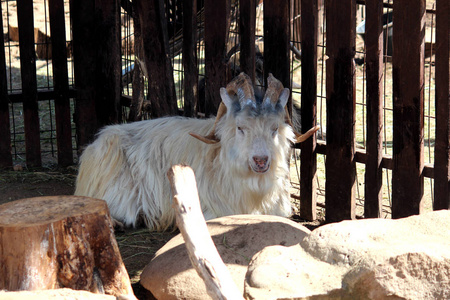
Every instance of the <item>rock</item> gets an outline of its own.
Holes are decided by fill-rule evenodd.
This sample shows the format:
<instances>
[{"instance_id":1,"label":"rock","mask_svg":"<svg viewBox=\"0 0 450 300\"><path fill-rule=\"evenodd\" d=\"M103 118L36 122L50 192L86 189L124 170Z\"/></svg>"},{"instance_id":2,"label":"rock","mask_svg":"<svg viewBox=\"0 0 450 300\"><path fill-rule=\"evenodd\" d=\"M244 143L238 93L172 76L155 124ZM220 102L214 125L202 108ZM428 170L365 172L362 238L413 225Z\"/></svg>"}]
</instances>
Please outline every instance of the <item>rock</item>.
<instances>
[{"instance_id":1,"label":"rock","mask_svg":"<svg viewBox=\"0 0 450 300\"><path fill-rule=\"evenodd\" d=\"M30 299L37 300L45 300L49 299L58 300L97 300L113 300L118 299L114 296L110 295L95 294L87 291L81 291L65 288L63 289L42 290L30 291L22 291L12 292L0 291L0 300L26 300Z\"/></svg>"},{"instance_id":2,"label":"rock","mask_svg":"<svg viewBox=\"0 0 450 300\"><path fill-rule=\"evenodd\" d=\"M282 217L262 215L235 215L214 219L207 222L208 229L222 259L227 266L234 281L243 294L244 287L244 279L250 259L258 252L267 246L274 245L292 246L299 243L310 231L301 225ZM141 285L150 291L158 299L209 299L203 282L191 265L182 236L178 234L156 253L154 257L141 273Z\"/></svg>"},{"instance_id":3,"label":"rock","mask_svg":"<svg viewBox=\"0 0 450 300\"><path fill-rule=\"evenodd\" d=\"M245 285L245 296L249 299L305 299L310 297L327 299L450 299L450 211L443 210L397 220L383 219L369 219L336 223L323 226L313 231L298 245L290 247L275 246L266 248L255 256L249 264Z\"/></svg>"}]
</instances>

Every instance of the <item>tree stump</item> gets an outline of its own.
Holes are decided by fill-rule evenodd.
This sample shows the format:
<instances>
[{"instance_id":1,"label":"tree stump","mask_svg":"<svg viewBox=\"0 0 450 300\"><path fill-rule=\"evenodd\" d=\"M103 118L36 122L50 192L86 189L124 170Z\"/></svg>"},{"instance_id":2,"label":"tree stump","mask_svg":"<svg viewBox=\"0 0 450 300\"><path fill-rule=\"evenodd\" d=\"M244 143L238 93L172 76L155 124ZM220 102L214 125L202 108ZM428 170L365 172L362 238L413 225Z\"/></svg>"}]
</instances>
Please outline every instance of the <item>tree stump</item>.
<instances>
[{"instance_id":1,"label":"tree stump","mask_svg":"<svg viewBox=\"0 0 450 300\"><path fill-rule=\"evenodd\" d=\"M0 205L0 290L4 289L9 291L24 290L35 290L64 288L116 295L133 295L130 280L122 260L115 237L106 201L86 197L74 196L48 196L20 200Z\"/></svg>"}]
</instances>

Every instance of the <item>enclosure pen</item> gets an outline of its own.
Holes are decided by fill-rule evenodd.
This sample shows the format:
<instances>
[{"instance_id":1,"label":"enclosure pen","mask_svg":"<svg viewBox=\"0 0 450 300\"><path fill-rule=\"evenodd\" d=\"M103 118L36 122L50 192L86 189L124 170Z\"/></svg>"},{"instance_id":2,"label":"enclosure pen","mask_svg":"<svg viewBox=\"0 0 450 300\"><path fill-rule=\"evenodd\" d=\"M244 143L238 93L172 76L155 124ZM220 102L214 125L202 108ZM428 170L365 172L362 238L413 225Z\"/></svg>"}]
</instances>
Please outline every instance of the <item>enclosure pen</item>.
<instances>
[{"instance_id":1,"label":"enclosure pen","mask_svg":"<svg viewBox=\"0 0 450 300\"><path fill-rule=\"evenodd\" d=\"M450 205L450 161L449 0L342 0L240 1L218 0L95 1L85 0L1 0L2 24L0 59L0 168L66 167L75 164L84 147L92 141L99 129L109 124L131 122L171 115L201 118L216 114L220 101L219 90L243 70L259 86L267 85L264 80L270 72L292 91L287 110L292 112L294 104L301 107L298 131L304 132L316 125L321 125L321 132L301 145L292 145L296 150L291 161L291 198L299 218L304 220L339 221L344 219L386 217L399 218L427 210L448 209Z\"/></svg>"}]
</instances>

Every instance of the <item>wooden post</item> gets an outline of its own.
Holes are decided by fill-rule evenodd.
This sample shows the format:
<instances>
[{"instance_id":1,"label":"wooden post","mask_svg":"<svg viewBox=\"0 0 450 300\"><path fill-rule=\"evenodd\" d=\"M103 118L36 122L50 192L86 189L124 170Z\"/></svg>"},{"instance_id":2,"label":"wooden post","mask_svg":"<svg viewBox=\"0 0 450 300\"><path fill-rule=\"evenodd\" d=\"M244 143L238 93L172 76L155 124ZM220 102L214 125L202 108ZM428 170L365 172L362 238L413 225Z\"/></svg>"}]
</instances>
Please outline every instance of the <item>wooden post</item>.
<instances>
[{"instance_id":1,"label":"wooden post","mask_svg":"<svg viewBox=\"0 0 450 300\"><path fill-rule=\"evenodd\" d=\"M216 113L221 102L220 93L220 88L226 86L228 80L227 75L227 66L224 58L226 57L228 33L230 24L230 0L205 0L204 6L205 16L205 85L205 115L208 116Z\"/></svg>"},{"instance_id":2,"label":"wooden post","mask_svg":"<svg viewBox=\"0 0 450 300\"><path fill-rule=\"evenodd\" d=\"M326 174L326 182L325 186L326 194L326 222L332 222L355 218L355 210L356 164L354 159L355 151L355 68L354 64L355 44L356 4L355 0L328 0L326 4L326 22L327 26L326 33L327 46L326 77L327 111L327 129Z\"/></svg>"},{"instance_id":3,"label":"wooden post","mask_svg":"<svg viewBox=\"0 0 450 300\"><path fill-rule=\"evenodd\" d=\"M5 57L4 40L4 34L2 30L0 33L0 168L12 167L11 142L10 128L9 111L9 100L7 88L6 63ZM0 18L0 28L3 28L3 18ZM2 10L0 6L0 15L2 15Z\"/></svg>"},{"instance_id":4,"label":"wooden post","mask_svg":"<svg viewBox=\"0 0 450 300\"><path fill-rule=\"evenodd\" d=\"M70 1L70 12L72 26L75 86L77 93L74 120L76 124L77 141L79 152L81 152L82 147L92 141L99 126L97 122L96 114L95 101L96 90L94 84L96 75L95 70L97 62L96 57L97 53L95 37L92 33L95 26L94 8L95 6L94 1L88 0L79 0L77 1Z\"/></svg>"},{"instance_id":5,"label":"wooden post","mask_svg":"<svg viewBox=\"0 0 450 300\"><path fill-rule=\"evenodd\" d=\"M317 0L310 1L304 0L301 3L301 44L302 54L301 58L302 64L302 79L301 110L302 134L316 125L317 69L318 19L318 12ZM317 173L316 135L312 135L314 136L300 144L301 150L300 157L301 161L300 168L300 215L303 219L310 220L316 220Z\"/></svg>"},{"instance_id":6,"label":"wooden post","mask_svg":"<svg viewBox=\"0 0 450 300\"><path fill-rule=\"evenodd\" d=\"M195 117L197 112L198 92L198 80L197 57L197 0L189 0L183 2L183 47L182 52L184 72L184 115L190 117Z\"/></svg>"},{"instance_id":7,"label":"wooden post","mask_svg":"<svg viewBox=\"0 0 450 300\"><path fill-rule=\"evenodd\" d=\"M383 143L382 139L383 127L383 46L383 3L377 0L366 0L366 31L365 35L366 53L367 94L367 149L366 147L367 158L365 176L365 190L364 217L369 218L374 218L381 217L382 205L382 157Z\"/></svg>"},{"instance_id":8,"label":"wooden post","mask_svg":"<svg viewBox=\"0 0 450 300\"><path fill-rule=\"evenodd\" d=\"M193 267L204 281L209 295L214 299L243 299L228 270L221 258L208 231L207 225L203 216L198 195L197 186L193 170L189 166L175 165L168 172L168 177L171 184L175 212L176 216L177 225L185 241L189 257Z\"/></svg>"},{"instance_id":9,"label":"wooden post","mask_svg":"<svg viewBox=\"0 0 450 300\"><path fill-rule=\"evenodd\" d=\"M34 41L33 1L29 0L17 1L17 7L18 27L20 28L19 35L20 61L23 96L24 125L25 133L26 155L26 162L29 167L41 167L40 126L39 118L36 71L36 55Z\"/></svg>"},{"instance_id":10,"label":"wooden post","mask_svg":"<svg viewBox=\"0 0 450 300\"><path fill-rule=\"evenodd\" d=\"M392 176L392 218L400 218L418 214L422 211L422 201L424 189L423 171L424 161L423 151L424 147L424 134L423 130L424 122L424 109L423 105L424 89L424 64L425 0L412 1L406 0L395 0L393 14L394 23L393 32L393 158L394 164Z\"/></svg>"},{"instance_id":11,"label":"wooden post","mask_svg":"<svg viewBox=\"0 0 450 300\"><path fill-rule=\"evenodd\" d=\"M55 95L55 113L58 153L58 164L61 166L67 166L73 164L72 137L69 92L66 43L65 30L64 4L63 0L49 0L49 9L50 21L52 56L53 76Z\"/></svg>"},{"instance_id":12,"label":"wooden post","mask_svg":"<svg viewBox=\"0 0 450 300\"><path fill-rule=\"evenodd\" d=\"M52 289L65 287L80 290L85 290L97 293L104 293L118 296L124 294L134 298L132 288L116 242L108 208L105 201L87 197L73 196L48 196L18 200L0 205L0 260L2 264L0 268L0 290L5 289L11 291Z\"/></svg>"},{"instance_id":13,"label":"wooden post","mask_svg":"<svg viewBox=\"0 0 450 300\"><path fill-rule=\"evenodd\" d=\"M240 43L240 67L241 71L246 73L251 79L254 84L255 80L255 39L256 13L256 0L248 0L246 1L240 1L239 5L240 13L239 23Z\"/></svg>"},{"instance_id":14,"label":"wooden post","mask_svg":"<svg viewBox=\"0 0 450 300\"><path fill-rule=\"evenodd\" d=\"M95 100L97 119L100 127L121 122L121 107L120 103L121 91L121 53L120 30L120 0L95 0L95 11L94 15L95 27L92 31L94 35L96 50L95 87L96 91Z\"/></svg>"},{"instance_id":15,"label":"wooden post","mask_svg":"<svg viewBox=\"0 0 450 300\"><path fill-rule=\"evenodd\" d=\"M435 189L433 208L434 210L445 209L450 209L450 2L446 0L437 0L436 3L436 67L435 66L436 82L436 128L435 151L435 163L434 167Z\"/></svg>"},{"instance_id":16,"label":"wooden post","mask_svg":"<svg viewBox=\"0 0 450 300\"><path fill-rule=\"evenodd\" d=\"M168 115L174 115L178 113L174 81L173 76L173 70L169 56L167 54L169 53L167 23L165 16L163 0L137 0L137 13L140 19L141 31L143 42L145 67L148 72L148 98L151 103L152 117L158 117Z\"/></svg>"},{"instance_id":17,"label":"wooden post","mask_svg":"<svg viewBox=\"0 0 450 300\"><path fill-rule=\"evenodd\" d=\"M291 87L290 72L290 15L289 10L290 6L289 1L265 1L264 4L264 78L265 86L267 82L268 73L272 73L274 77L281 81L284 87ZM290 98L287 105L289 113L292 114L292 99Z\"/></svg>"}]
</instances>

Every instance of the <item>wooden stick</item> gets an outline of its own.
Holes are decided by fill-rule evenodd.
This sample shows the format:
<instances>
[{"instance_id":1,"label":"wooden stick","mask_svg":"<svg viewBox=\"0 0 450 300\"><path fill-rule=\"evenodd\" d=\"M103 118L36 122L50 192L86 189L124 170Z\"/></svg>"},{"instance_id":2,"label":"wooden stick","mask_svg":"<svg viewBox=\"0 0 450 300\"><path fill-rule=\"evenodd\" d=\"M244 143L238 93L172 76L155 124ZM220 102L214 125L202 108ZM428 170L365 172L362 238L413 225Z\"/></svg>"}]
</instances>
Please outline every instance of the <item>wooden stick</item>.
<instances>
[{"instance_id":1,"label":"wooden stick","mask_svg":"<svg viewBox=\"0 0 450 300\"><path fill-rule=\"evenodd\" d=\"M204 217L201 210L194 173L190 167L181 165L175 165L169 170L167 174L171 184L173 194L174 208L176 212L176 221L185 241L189 257L193 266L199 275L205 282L208 294L214 299L243 299L242 295L233 281L214 244L209 234Z\"/></svg>"}]
</instances>

